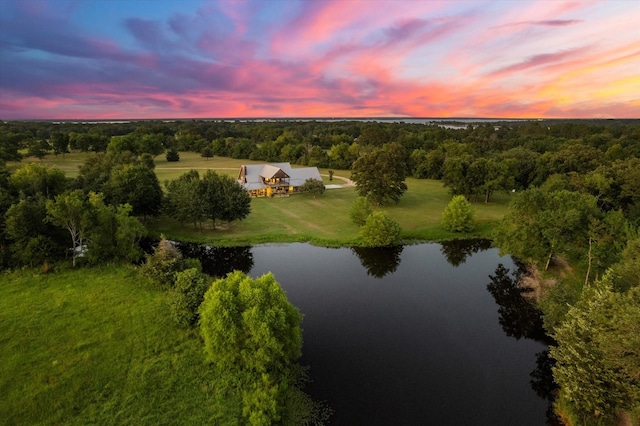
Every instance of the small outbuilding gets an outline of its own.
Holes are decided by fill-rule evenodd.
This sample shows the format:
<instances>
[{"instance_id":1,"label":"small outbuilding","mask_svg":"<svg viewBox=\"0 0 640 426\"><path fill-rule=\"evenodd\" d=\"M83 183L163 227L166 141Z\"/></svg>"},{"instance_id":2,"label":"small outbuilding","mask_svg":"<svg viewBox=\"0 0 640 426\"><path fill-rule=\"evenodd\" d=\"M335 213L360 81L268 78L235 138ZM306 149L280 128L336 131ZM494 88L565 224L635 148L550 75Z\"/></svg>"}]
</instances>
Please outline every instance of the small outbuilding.
<instances>
[{"instance_id":1,"label":"small outbuilding","mask_svg":"<svg viewBox=\"0 0 640 426\"><path fill-rule=\"evenodd\" d=\"M317 167L310 167L294 168L288 163L244 165L241 166L238 177L238 182L249 192L251 196L258 197L288 196L289 194L298 192L300 187L309 179L314 179L323 182Z\"/></svg>"}]
</instances>

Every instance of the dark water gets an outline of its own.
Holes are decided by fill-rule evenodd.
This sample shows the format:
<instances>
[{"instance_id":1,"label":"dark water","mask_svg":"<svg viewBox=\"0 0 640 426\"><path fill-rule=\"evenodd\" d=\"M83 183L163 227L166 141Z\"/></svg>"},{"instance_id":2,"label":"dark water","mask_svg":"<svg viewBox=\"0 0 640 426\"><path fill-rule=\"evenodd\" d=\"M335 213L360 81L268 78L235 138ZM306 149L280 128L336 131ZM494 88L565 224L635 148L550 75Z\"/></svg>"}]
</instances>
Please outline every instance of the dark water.
<instances>
[{"instance_id":1,"label":"dark water","mask_svg":"<svg viewBox=\"0 0 640 426\"><path fill-rule=\"evenodd\" d=\"M509 257L501 257L483 241L471 241L466 243L424 244L377 250L356 248L329 249L302 244L268 245L234 249L208 249L208 265L220 267L226 260L255 277L271 271L287 293L289 300L303 312L303 365L309 365L312 382L306 389L315 399L325 400L335 412L331 425L545 425L548 402L543 398L550 390L546 346L538 312L521 298L512 278L516 266Z\"/></svg>"}]
</instances>

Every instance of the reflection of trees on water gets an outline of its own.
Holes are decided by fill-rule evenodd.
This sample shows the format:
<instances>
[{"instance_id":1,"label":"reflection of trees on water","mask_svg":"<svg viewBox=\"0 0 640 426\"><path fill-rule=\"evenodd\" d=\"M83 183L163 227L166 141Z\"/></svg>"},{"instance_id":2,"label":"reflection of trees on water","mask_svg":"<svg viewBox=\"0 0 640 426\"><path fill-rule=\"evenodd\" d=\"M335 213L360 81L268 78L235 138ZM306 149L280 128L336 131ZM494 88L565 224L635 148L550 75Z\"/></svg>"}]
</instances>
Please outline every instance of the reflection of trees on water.
<instances>
[{"instance_id":1,"label":"reflection of trees on water","mask_svg":"<svg viewBox=\"0 0 640 426\"><path fill-rule=\"evenodd\" d=\"M491 240L483 239L467 239L465 240L455 240L443 242L441 244L441 252L449 263L455 267L459 266L465 262L467 257L480 251L488 250L491 246Z\"/></svg>"},{"instance_id":2,"label":"reflection of trees on water","mask_svg":"<svg viewBox=\"0 0 640 426\"><path fill-rule=\"evenodd\" d=\"M499 322L507 335L518 339L522 338L535 340L547 345L553 344L553 339L546 335L543 325L542 313L526 297L526 293L533 291L529 288L520 287L518 283L525 270L524 265L519 265L513 274L501 264L496 267L495 275L490 275L491 282L486 287L494 298L499 307ZM530 374L530 383L532 388L540 397L549 401L547 412L547 425L553 425L559 424L552 408L557 386L553 379L552 368L555 361L549 357L549 351L545 350L536 354L536 367Z\"/></svg>"},{"instance_id":3,"label":"reflection of trees on water","mask_svg":"<svg viewBox=\"0 0 640 426\"><path fill-rule=\"evenodd\" d=\"M521 267L512 276L507 269L500 263L495 271L495 275L490 275L491 283L486 286L488 290L494 298L499 307L498 311L500 316L499 321L506 334L517 339L524 338L532 339L543 343L548 344L549 340L545 333L543 326L542 313L524 296L533 290L529 288L523 288L518 285L519 279L523 272Z\"/></svg>"},{"instance_id":4,"label":"reflection of trees on water","mask_svg":"<svg viewBox=\"0 0 640 426\"><path fill-rule=\"evenodd\" d=\"M351 249L358 257L362 265L367 271L368 274L376 278L381 278L386 275L395 271L400 263L401 259L401 254L403 250L404 246L392 246L390 247L377 247L373 248L365 247L352 247Z\"/></svg>"},{"instance_id":5,"label":"reflection of trees on water","mask_svg":"<svg viewBox=\"0 0 640 426\"><path fill-rule=\"evenodd\" d=\"M549 357L549 350L547 349L536 354L536 368L530 374L530 383L531 387L539 397L548 401L546 414L547 420L547 426L559 426L564 425L556 414L553 405L557 394L558 386L554 381L552 369L556 361Z\"/></svg>"},{"instance_id":6,"label":"reflection of trees on water","mask_svg":"<svg viewBox=\"0 0 640 426\"><path fill-rule=\"evenodd\" d=\"M235 270L241 271L248 274L254 265L253 256L250 246L242 247L215 247L192 243L177 242L176 246L180 251L184 257L198 259L202 265L203 272L214 277L222 277Z\"/></svg>"}]
</instances>

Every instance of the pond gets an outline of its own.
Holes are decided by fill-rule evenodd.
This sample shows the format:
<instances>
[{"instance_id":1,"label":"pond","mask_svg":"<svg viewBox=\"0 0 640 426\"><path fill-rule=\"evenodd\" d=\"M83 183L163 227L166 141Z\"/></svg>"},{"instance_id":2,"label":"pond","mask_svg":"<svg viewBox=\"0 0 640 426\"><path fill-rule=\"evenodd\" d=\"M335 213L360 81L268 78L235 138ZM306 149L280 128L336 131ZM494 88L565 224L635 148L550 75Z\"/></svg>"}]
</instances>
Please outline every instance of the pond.
<instances>
[{"instance_id":1,"label":"pond","mask_svg":"<svg viewBox=\"0 0 640 426\"><path fill-rule=\"evenodd\" d=\"M510 257L503 257L484 240L438 244L421 244L380 249L346 248L324 248L303 244L266 245L238 248L213 248L179 245L185 255L200 257L206 272L221 276L231 269L239 269L255 277L271 271L287 293L289 299L304 315L302 364L310 366L311 382L305 390L317 400L325 400L334 411L330 425L545 425L548 402L546 397L552 387L546 354L546 342L538 312L522 298L513 278L513 272L518 269Z\"/></svg>"}]
</instances>

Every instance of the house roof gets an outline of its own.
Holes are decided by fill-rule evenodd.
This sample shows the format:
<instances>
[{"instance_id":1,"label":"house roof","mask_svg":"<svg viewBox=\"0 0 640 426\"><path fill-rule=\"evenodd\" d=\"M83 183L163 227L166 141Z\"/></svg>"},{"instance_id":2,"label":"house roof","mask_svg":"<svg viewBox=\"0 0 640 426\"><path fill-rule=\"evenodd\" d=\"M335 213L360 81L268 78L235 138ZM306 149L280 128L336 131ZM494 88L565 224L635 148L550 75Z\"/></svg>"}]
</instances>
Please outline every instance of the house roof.
<instances>
[{"instance_id":1,"label":"house roof","mask_svg":"<svg viewBox=\"0 0 640 426\"><path fill-rule=\"evenodd\" d=\"M250 190L262 189L266 187L263 182L263 178L268 179L276 177L285 178L289 178L289 184L294 187L301 186L308 179L322 180L317 167L292 168L289 162L285 163L260 164L250 165L242 165L238 179L239 183L242 184L245 189Z\"/></svg>"}]
</instances>

